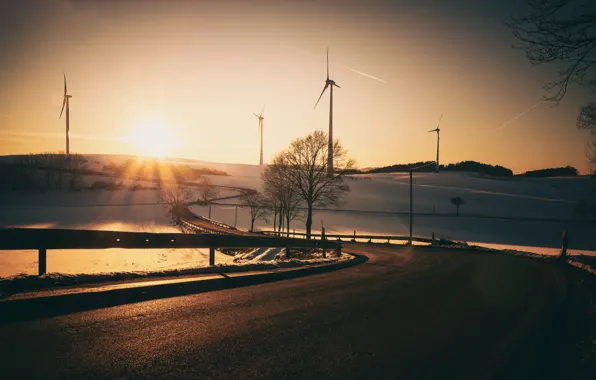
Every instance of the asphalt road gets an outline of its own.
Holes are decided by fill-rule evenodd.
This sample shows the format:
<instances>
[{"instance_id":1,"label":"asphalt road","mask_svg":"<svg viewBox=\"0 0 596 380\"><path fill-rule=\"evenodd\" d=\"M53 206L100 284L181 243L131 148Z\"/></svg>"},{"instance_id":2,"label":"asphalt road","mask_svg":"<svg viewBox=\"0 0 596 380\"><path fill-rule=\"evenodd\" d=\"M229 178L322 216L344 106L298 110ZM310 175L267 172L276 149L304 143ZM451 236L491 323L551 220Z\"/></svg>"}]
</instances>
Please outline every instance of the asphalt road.
<instances>
[{"instance_id":1,"label":"asphalt road","mask_svg":"<svg viewBox=\"0 0 596 380\"><path fill-rule=\"evenodd\" d=\"M541 330L554 314L561 291L561 279L554 267L539 261L493 253L472 253L401 247L351 245L346 250L365 252L369 259L366 263L340 271L272 283L137 303L29 321L0 325L0 378L5 379L112 379L297 378L320 379L326 378L459 379L559 377L550 367L552 357L545 356Z\"/></svg>"}]
</instances>

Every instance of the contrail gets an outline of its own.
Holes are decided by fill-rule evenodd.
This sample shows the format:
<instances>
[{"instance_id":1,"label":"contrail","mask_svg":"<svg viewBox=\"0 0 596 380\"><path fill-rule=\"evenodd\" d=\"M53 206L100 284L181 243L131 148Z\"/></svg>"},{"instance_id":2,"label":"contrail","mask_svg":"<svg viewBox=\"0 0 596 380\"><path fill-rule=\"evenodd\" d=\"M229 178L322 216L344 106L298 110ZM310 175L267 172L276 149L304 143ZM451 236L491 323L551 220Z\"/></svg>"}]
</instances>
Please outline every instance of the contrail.
<instances>
[{"instance_id":1,"label":"contrail","mask_svg":"<svg viewBox=\"0 0 596 380\"><path fill-rule=\"evenodd\" d=\"M341 65L348 69L354 72L372 79L383 83L388 83L384 80L379 78L363 72L349 67L344 65Z\"/></svg>"},{"instance_id":2,"label":"contrail","mask_svg":"<svg viewBox=\"0 0 596 380\"><path fill-rule=\"evenodd\" d=\"M544 101L544 99L541 99L538 101L533 105L518 115L513 118L494 130L494 132L495 132L503 128L509 124L513 122L521 117L530 111Z\"/></svg>"}]
</instances>

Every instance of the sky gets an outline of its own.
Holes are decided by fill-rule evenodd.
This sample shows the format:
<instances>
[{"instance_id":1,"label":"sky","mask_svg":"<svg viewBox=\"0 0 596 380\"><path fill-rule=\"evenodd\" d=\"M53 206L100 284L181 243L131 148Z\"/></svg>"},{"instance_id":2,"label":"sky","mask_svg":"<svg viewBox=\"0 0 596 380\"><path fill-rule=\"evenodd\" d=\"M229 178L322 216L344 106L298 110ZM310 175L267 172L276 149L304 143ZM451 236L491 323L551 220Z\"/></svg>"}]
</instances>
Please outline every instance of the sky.
<instances>
[{"instance_id":1,"label":"sky","mask_svg":"<svg viewBox=\"0 0 596 380\"><path fill-rule=\"evenodd\" d=\"M514 172L571 165L586 173L589 168L584 153L586 134L574 127L579 106L590 99L586 89L574 85L559 106L541 101L544 84L556 78L556 67L531 67L522 51L510 47L516 41L504 22L525 8L522 0L440 0L394 1L380 0L278 1L41 0L0 0L0 155L65 150L65 119L59 119L63 98L63 71L67 75L70 98L71 151L82 153L131 154L157 154L208 161L259 164L258 120L252 113L260 113L264 105L264 158L266 163L293 140L316 130L328 130L329 96L327 92L317 107L312 109L326 81L326 47L329 52L331 78L341 87L334 90L334 137L340 139L360 168L436 159L436 134L427 132L436 127L441 113L441 164L472 160L509 167Z\"/></svg>"}]
</instances>

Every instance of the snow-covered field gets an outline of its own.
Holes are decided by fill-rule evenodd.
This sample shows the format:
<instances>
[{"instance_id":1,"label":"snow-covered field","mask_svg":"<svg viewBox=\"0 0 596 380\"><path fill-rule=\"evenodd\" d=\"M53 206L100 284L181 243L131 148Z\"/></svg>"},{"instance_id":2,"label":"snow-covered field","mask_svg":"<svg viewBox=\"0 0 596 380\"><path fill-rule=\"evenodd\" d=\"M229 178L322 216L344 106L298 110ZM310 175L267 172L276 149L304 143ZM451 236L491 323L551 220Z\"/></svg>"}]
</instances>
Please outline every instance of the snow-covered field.
<instances>
[{"instance_id":1,"label":"snow-covered field","mask_svg":"<svg viewBox=\"0 0 596 380\"><path fill-rule=\"evenodd\" d=\"M541 253L556 253L542 248L559 248L564 229L569 231L571 248L582 250L596 250L596 226L572 221L576 216L574 208L576 202L593 197L596 181L587 177L571 178L546 178L542 179L522 178L503 179L483 178L473 173L415 173L413 179L414 212L428 215L414 215L413 235L429 237L434 233L436 237L486 244L510 245ZM405 173L392 173L349 176L347 182L351 187L343 205L338 210L316 210L313 216L313 229L319 234L321 223L325 225L327 233L351 234L355 231L360 234L408 235L409 231L409 175ZM231 205L212 206L212 218L231 224L235 222L235 207ZM253 169L237 179L244 186L261 189L260 171ZM248 211L238 209L237 226L246 229L250 223ZM454 195L463 198L465 203L460 210L461 217L455 217L455 207L449 202ZM294 220L293 227L298 232L304 231L304 222ZM271 224L260 220L255 225L261 229L271 229ZM235 175L224 179L228 185L237 185ZM206 207L192 206L195 212L205 215ZM519 220L527 217L534 220Z\"/></svg>"},{"instance_id":2,"label":"snow-covered field","mask_svg":"<svg viewBox=\"0 0 596 380\"><path fill-rule=\"evenodd\" d=\"M579 250L596 250L596 226L565 221L574 218L574 203L593 195L596 181L586 178L566 178L532 179L525 178L501 179L482 178L470 173L414 173L414 212L430 214L414 216L414 235L429 237L433 233L438 237L477 243L520 246L535 252L546 253L545 248L559 248L563 229L570 231L570 247ZM156 232L175 232L163 207L157 203L159 190L14 193L2 193L0 197L0 226L93 229ZM407 174L351 175L347 181L353 190L346 196L344 205L336 210L317 210L314 215L314 230L319 232L322 220L328 233L342 233L407 235L409 231L409 178ZM68 273L166 269L207 265L207 250L131 250L116 249L101 251L48 251L48 270ZM181 160L175 162L227 171L231 176L209 176L216 185L261 189L261 175L263 168L253 165L212 163L196 161ZM21 272L34 273L37 265L35 252L0 252L0 278ZM235 198L226 201L229 205L213 205L211 218L247 230L250 221L248 211L239 208L236 216ZM454 217L455 208L449 201L452 196L460 196L465 202L460 211L461 217ZM100 167L104 161L114 161L113 156L94 156L94 164ZM205 217L208 213L207 207L192 206L193 211ZM531 221L505 218L559 219L564 221ZM259 221L255 225L261 229L272 229L271 223ZM304 230L304 222L294 221L292 226L298 232ZM232 257L218 253L216 263L224 263ZM224 189L219 196L238 194L234 189Z\"/></svg>"}]
</instances>

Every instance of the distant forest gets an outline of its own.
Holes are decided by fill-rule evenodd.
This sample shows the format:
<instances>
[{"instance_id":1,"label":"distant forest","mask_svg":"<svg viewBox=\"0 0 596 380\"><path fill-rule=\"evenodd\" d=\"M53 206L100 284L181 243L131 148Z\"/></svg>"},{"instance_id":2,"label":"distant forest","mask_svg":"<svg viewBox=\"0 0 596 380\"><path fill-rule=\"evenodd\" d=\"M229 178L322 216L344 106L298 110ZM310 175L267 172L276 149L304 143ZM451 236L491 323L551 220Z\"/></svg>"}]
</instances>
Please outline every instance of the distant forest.
<instances>
[{"instance_id":1,"label":"distant forest","mask_svg":"<svg viewBox=\"0 0 596 380\"><path fill-rule=\"evenodd\" d=\"M440 171L467 172L472 172L495 177L514 177L512 170L498 165L495 166L474 161L463 161L454 164L440 165ZM435 172L434 161L426 161L404 164L400 164L363 170L352 169L344 172L344 174L362 174L385 173L406 173L412 168L423 167L414 171L419 172ZM571 166L550 168L528 171L524 173L514 175L518 177L544 178L549 177L575 177L579 175L579 170Z\"/></svg>"},{"instance_id":2,"label":"distant forest","mask_svg":"<svg viewBox=\"0 0 596 380\"><path fill-rule=\"evenodd\" d=\"M553 177L575 177L579 175L578 169L570 166L565 166L567 167L551 168L528 171L524 173L515 175L521 177L532 177L536 178Z\"/></svg>"},{"instance_id":3,"label":"distant forest","mask_svg":"<svg viewBox=\"0 0 596 380\"><path fill-rule=\"evenodd\" d=\"M496 177L513 177L513 172L509 169L498 165L495 166L474 161L464 161L454 164L440 165L440 171L467 172L473 172ZM365 171L351 170L344 174L362 174L385 173L396 173L409 172L410 169L419 167L425 165L429 165L422 168L416 170L416 172L435 172L435 165L430 165L435 161L427 161L423 162L419 162L406 164L399 164L383 167L370 169Z\"/></svg>"},{"instance_id":4,"label":"distant forest","mask_svg":"<svg viewBox=\"0 0 596 380\"><path fill-rule=\"evenodd\" d=\"M205 175L230 175L225 172L207 168L193 168L188 165L183 165L159 162L155 160L146 160L142 161L130 159L119 165L110 162L103 166L101 171L90 169L88 158L80 154L49 153L21 155L15 156L11 162L0 162L0 191L29 190L66 190L70 191L93 190L120 190L126 188L132 191L150 189L156 189L162 181L175 181L179 183L196 180ZM85 184L83 179L87 175L93 175L106 177L127 178L149 181L158 184L148 186L137 183L127 187L121 182L110 180L97 180L89 185Z\"/></svg>"}]
</instances>

